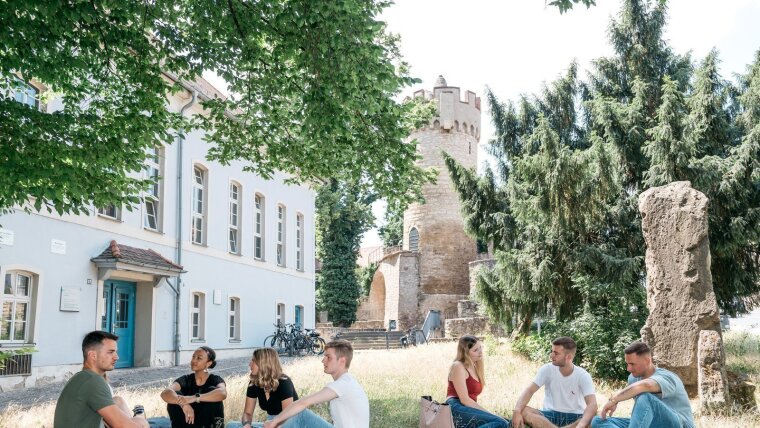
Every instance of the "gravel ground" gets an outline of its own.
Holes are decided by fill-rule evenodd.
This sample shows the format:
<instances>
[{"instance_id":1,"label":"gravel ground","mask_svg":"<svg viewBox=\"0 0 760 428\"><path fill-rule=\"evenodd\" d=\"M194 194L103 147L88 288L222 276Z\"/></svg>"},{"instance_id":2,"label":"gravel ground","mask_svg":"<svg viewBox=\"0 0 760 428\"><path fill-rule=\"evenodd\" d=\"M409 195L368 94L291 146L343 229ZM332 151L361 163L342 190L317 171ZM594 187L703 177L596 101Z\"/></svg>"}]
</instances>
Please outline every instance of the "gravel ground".
<instances>
[{"instance_id":1,"label":"gravel ground","mask_svg":"<svg viewBox=\"0 0 760 428\"><path fill-rule=\"evenodd\" d=\"M164 386L180 376L190 372L187 364L176 367L146 367L123 369L117 369L109 372L109 380L113 388L140 388L148 386ZM14 404L19 405L23 408L56 400L66 383L60 382L19 390L0 392L0 412L4 412L9 405ZM223 377L248 373L249 357L232 359L218 360L216 368L211 371ZM290 359L286 357L280 357L283 363Z\"/></svg>"}]
</instances>

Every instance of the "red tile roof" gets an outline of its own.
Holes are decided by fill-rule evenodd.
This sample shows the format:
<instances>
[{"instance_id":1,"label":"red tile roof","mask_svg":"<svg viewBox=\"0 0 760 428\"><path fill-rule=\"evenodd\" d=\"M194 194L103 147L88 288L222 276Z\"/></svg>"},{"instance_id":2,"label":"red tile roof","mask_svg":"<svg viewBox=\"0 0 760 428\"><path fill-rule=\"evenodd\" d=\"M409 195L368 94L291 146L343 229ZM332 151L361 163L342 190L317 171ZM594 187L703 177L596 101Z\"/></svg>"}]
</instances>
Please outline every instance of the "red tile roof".
<instances>
[{"instance_id":1,"label":"red tile roof","mask_svg":"<svg viewBox=\"0 0 760 428\"><path fill-rule=\"evenodd\" d=\"M129 264L146 265L158 268L170 270L183 270L183 267L164 257L156 251L149 249L145 249L128 246L123 244L119 244L113 239L107 248L98 256L90 260L93 261L103 261L116 259L116 261Z\"/></svg>"}]
</instances>

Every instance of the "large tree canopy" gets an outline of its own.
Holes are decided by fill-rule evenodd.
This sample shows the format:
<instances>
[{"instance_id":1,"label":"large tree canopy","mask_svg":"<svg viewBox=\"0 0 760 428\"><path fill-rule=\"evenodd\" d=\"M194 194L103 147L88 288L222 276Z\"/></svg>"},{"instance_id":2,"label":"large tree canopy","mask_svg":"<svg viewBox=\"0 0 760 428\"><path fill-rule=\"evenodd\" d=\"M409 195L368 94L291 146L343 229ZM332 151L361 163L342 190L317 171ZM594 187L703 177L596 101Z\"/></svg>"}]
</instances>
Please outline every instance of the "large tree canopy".
<instances>
[{"instance_id":1,"label":"large tree canopy","mask_svg":"<svg viewBox=\"0 0 760 428\"><path fill-rule=\"evenodd\" d=\"M395 38L388 35L376 17L389 1L312 2L308 0L250 1L233 0L47 1L12 1L0 1L0 93L11 96L0 96L0 210L35 198L38 210L43 204L60 212L81 212L93 202L98 206L116 203L133 204L144 182L136 177L150 146L171 144L176 130L199 126L207 131L211 159L224 163L237 159L249 160L248 169L269 178L276 169L288 173L296 180L331 178L355 183L392 199L408 199L429 176L415 165L415 144L401 144L415 124L416 103L402 104L393 100L403 87L415 83L400 60ZM166 93L180 88L167 75L190 81L205 71L214 71L230 84L231 98L203 101L208 114L189 123L166 109ZM12 100L12 95L28 82L45 90L43 97L62 96L63 108L49 115Z\"/></svg>"}]
</instances>

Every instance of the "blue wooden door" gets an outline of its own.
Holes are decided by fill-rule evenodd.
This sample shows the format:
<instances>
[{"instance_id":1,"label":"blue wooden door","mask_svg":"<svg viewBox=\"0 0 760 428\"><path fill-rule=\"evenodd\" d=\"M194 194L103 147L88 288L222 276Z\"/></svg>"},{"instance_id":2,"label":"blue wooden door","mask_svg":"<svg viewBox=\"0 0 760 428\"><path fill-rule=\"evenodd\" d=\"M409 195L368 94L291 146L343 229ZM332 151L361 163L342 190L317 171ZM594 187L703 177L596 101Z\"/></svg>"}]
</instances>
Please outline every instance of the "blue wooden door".
<instances>
[{"instance_id":1,"label":"blue wooden door","mask_svg":"<svg viewBox=\"0 0 760 428\"><path fill-rule=\"evenodd\" d=\"M303 307L296 304L295 309L295 323L297 327L299 330L303 328Z\"/></svg>"},{"instance_id":2,"label":"blue wooden door","mask_svg":"<svg viewBox=\"0 0 760 428\"><path fill-rule=\"evenodd\" d=\"M104 282L104 298L105 308L102 329L117 335L119 338L117 342L118 348L119 359L116 364L116 368L132 367L134 363L134 344L136 284L133 282L110 280Z\"/></svg>"}]
</instances>

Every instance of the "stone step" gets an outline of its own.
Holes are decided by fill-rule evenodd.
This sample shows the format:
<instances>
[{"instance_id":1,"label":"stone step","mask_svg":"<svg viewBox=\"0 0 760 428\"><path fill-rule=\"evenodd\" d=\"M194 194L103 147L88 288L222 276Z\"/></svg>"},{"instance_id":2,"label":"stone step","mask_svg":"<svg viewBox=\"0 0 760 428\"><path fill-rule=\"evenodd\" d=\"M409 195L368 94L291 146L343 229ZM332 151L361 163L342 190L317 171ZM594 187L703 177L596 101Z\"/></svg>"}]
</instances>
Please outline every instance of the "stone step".
<instances>
[{"instance_id":1,"label":"stone step","mask_svg":"<svg viewBox=\"0 0 760 428\"><path fill-rule=\"evenodd\" d=\"M340 337L385 337L386 333L385 331L347 331L340 334ZM387 333L388 337L400 337L404 335L404 331L389 331Z\"/></svg>"}]
</instances>

